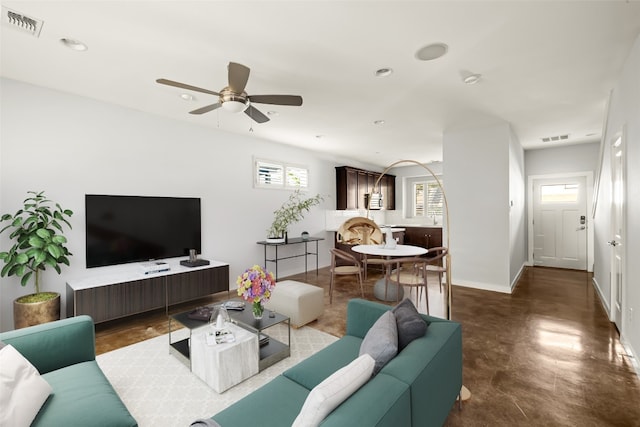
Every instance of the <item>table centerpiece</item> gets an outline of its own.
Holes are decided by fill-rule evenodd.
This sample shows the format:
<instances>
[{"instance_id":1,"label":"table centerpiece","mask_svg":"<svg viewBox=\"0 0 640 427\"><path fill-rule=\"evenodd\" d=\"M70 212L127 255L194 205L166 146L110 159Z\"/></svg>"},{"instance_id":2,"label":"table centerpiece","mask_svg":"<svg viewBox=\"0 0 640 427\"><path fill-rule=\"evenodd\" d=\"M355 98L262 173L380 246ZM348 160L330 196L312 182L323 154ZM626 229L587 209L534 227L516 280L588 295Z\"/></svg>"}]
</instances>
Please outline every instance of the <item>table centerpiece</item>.
<instances>
[{"instance_id":1,"label":"table centerpiece","mask_svg":"<svg viewBox=\"0 0 640 427\"><path fill-rule=\"evenodd\" d=\"M248 269L237 278L236 282L238 286L238 295L242 297L245 301L252 303L252 312L255 319L261 319L264 311L264 303L269 301L272 292L276 285L276 280L273 274L265 269L258 265L255 265Z\"/></svg>"}]
</instances>

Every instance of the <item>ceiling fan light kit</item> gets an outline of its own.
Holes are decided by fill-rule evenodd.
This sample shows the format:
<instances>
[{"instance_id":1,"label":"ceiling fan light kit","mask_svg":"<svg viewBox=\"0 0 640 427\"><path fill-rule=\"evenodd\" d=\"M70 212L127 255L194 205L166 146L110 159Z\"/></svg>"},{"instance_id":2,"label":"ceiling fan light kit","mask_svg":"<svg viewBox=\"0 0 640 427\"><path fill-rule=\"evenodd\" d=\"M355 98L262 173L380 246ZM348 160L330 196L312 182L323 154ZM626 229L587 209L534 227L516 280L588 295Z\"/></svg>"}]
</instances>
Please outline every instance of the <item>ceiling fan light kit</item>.
<instances>
[{"instance_id":1,"label":"ceiling fan light kit","mask_svg":"<svg viewBox=\"0 0 640 427\"><path fill-rule=\"evenodd\" d=\"M217 103L205 106L189 112L197 115L206 113L222 107L226 110L235 113L244 111L249 117L258 123L264 123L270 120L267 116L250 104L259 103L276 105L301 106L303 101L301 96L293 95L256 95L250 96L245 91L245 87L248 81L250 69L242 64L231 62L228 65L228 85L219 92L209 90L186 84L166 79L156 79L157 83L216 96L219 98Z\"/></svg>"}]
</instances>

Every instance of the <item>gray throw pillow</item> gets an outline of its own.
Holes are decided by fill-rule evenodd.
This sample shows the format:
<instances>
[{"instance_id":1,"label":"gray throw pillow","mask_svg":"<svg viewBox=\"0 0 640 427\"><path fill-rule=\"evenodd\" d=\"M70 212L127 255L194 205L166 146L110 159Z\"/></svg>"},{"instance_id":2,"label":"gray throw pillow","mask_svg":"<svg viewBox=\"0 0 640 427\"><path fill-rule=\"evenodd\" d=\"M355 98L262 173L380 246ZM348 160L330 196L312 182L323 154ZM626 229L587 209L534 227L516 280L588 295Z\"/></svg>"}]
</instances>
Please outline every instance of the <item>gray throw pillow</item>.
<instances>
[{"instance_id":1,"label":"gray throw pillow","mask_svg":"<svg viewBox=\"0 0 640 427\"><path fill-rule=\"evenodd\" d=\"M384 366L388 362L395 357L398 351L398 334L395 315L391 311L387 311L377 320L367 333L361 345L359 355L368 354L375 360L375 363L372 376L375 376Z\"/></svg>"},{"instance_id":2,"label":"gray throw pillow","mask_svg":"<svg viewBox=\"0 0 640 427\"><path fill-rule=\"evenodd\" d=\"M410 342L417 338L424 336L426 333L428 325L426 321L423 319L410 299L405 299L392 309L396 319L398 334L398 351L400 351L406 347Z\"/></svg>"}]
</instances>

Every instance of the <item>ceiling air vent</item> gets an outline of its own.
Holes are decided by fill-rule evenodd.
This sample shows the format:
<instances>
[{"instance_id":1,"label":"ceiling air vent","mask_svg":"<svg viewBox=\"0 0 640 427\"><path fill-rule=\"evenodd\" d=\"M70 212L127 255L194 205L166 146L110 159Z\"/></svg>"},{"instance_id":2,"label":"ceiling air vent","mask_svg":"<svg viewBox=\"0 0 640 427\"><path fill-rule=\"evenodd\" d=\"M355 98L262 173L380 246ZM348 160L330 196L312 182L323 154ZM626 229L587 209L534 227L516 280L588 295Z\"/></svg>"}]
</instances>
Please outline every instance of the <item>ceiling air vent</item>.
<instances>
[{"instance_id":1,"label":"ceiling air vent","mask_svg":"<svg viewBox=\"0 0 640 427\"><path fill-rule=\"evenodd\" d=\"M553 142L564 141L568 139L570 135L566 134L564 135L554 136L550 137L546 137L542 138L542 141L545 142Z\"/></svg>"},{"instance_id":2,"label":"ceiling air vent","mask_svg":"<svg viewBox=\"0 0 640 427\"><path fill-rule=\"evenodd\" d=\"M27 16L19 12L9 9L2 5L2 25L6 27L26 32L36 37L39 37L43 25L43 21L32 17Z\"/></svg>"}]
</instances>

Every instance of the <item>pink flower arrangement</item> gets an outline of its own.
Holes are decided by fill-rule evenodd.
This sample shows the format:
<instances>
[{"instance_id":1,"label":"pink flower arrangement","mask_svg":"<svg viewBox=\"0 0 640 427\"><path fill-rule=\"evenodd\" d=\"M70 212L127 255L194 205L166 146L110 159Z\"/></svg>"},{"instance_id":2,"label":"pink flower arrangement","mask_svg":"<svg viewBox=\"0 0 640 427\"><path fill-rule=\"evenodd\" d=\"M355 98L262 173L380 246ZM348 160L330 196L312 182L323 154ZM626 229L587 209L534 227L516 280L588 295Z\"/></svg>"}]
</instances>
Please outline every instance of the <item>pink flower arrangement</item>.
<instances>
[{"instance_id":1,"label":"pink flower arrangement","mask_svg":"<svg viewBox=\"0 0 640 427\"><path fill-rule=\"evenodd\" d=\"M272 292L276 285L276 281L273 273L265 270L258 265L254 265L237 278L236 282L238 286L238 295L248 302L261 304L269 300Z\"/></svg>"}]
</instances>

